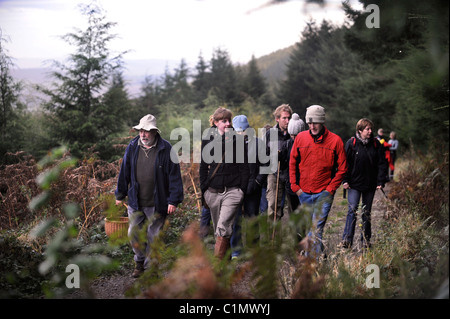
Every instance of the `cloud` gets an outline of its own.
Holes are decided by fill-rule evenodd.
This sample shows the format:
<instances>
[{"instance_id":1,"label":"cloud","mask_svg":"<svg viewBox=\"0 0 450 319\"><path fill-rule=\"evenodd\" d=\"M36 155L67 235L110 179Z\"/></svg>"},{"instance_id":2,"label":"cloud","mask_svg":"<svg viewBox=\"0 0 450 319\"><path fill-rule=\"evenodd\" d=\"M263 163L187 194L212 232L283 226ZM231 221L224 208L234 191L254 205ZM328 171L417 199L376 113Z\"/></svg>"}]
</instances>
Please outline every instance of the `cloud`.
<instances>
[{"instance_id":1,"label":"cloud","mask_svg":"<svg viewBox=\"0 0 450 319\"><path fill-rule=\"evenodd\" d=\"M248 62L253 54L258 57L288 46L298 41L307 21L312 17L326 18L335 21L343 21L344 14L340 8L340 1L327 1L328 6L304 5L305 1L287 1L277 5L266 6L267 0L137 0L97 0L105 10L107 20L118 24L112 31L119 37L110 43L112 50L119 52L131 50L125 57L131 59L159 59L196 61L200 53L207 59L211 57L213 50L219 47L228 51L233 61L243 63ZM60 37L76 28L83 28L84 18L77 7L81 0L0 0L0 18L4 35L10 35L11 41L8 45L10 54L19 60L23 58L60 59L74 51Z\"/></svg>"}]
</instances>

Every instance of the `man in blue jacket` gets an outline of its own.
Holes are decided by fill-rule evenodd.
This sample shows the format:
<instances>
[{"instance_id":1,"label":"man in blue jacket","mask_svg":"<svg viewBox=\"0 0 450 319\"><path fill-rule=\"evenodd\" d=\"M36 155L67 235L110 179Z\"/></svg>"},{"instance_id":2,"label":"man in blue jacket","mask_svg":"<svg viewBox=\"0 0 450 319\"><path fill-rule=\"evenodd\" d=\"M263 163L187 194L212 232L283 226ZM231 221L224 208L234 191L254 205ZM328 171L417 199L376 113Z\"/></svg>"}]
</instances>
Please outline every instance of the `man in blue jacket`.
<instances>
[{"instance_id":1,"label":"man in blue jacket","mask_svg":"<svg viewBox=\"0 0 450 319\"><path fill-rule=\"evenodd\" d=\"M150 246L164 224L167 215L175 212L177 205L183 201L183 187L179 163L173 162L171 158L172 145L160 136L160 131L156 126L156 118L149 113L141 119L139 125L132 127L140 133L127 146L122 162L115 193L116 205L122 205L124 200L128 195L128 206L129 226L128 233L134 253L135 269L132 277L139 277L149 265ZM142 237L139 233L145 224L147 228L147 234L146 241L142 242Z\"/></svg>"}]
</instances>

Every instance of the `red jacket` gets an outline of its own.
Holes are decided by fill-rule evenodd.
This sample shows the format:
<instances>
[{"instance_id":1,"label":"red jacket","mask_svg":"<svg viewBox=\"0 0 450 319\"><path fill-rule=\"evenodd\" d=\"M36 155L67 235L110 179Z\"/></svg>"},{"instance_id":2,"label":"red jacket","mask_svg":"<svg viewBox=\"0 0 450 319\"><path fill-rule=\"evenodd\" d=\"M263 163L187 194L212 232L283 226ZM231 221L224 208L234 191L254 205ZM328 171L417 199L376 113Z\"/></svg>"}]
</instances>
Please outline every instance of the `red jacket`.
<instances>
[{"instance_id":1,"label":"red jacket","mask_svg":"<svg viewBox=\"0 0 450 319\"><path fill-rule=\"evenodd\" d=\"M315 142L309 130L301 132L295 139L291 152L289 166L289 172L291 188L294 193L300 189L304 192L309 193L317 193L326 190L333 195L341 183L347 170L347 165L346 156L343 143L339 136L331 132L324 126L324 133Z\"/></svg>"}]
</instances>

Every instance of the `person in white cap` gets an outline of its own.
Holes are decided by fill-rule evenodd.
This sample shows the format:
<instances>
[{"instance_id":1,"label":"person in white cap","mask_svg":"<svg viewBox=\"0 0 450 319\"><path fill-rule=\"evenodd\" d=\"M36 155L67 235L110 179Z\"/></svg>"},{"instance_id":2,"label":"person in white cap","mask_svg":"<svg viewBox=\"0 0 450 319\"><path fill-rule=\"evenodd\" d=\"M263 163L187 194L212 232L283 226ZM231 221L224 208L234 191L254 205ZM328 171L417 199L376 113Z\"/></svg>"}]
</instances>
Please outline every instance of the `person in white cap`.
<instances>
[{"instance_id":1,"label":"person in white cap","mask_svg":"<svg viewBox=\"0 0 450 319\"><path fill-rule=\"evenodd\" d=\"M325 126L325 111L323 107L318 105L313 105L307 108L305 120L309 127L309 130L302 132L296 137L291 151L289 165L289 177L291 186L291 190L297 194L301 205L311 208L312 220L312 230L308 233L307 241L312 242L312 251L307 248L307 253L313 255L317 258L323 253L324 247L322 240L323 231L331 206L336 190L340 185L347 171L347 165L346 156L342 139L337 135L329 131Z\"/></svg>"},{"instance_id":2,"label":"person in white cap","mask_svg":"<svg viewBox=\"0 0 450 319\"><path fill-rule=\"evenodd\" d=\"M297 113L293 113L288 125L288 132L290 136L290 140L287 141L287 157L289 162L292 147L295 139L297 135L301 132L305 130L306 126L304 122ZM289 197L291 207L291 211L295 211L299 205L299 200L297 195L291 190L289 178L289 168L283 173L287 175L283 178L286 182L286 189L285 196Z\"/></svg>"},{"instance_id":3,"label":"person in white cap","mask_svg":"<svg viewBox=\"0 0 450 319\"><path fill-rule=\"evenodd\" d=\"M172 148L171 144L160 136L160 131L156 125L156 119L153 115L149 114L141 118L139 125L132 127L140 133L130 142L125 151L119 174L115 193L116 205L122 205L125 198L128 197L129 235L134 254L135 268L132 277L139 277L149 265L150 245L164 224L167 215L175 212L176 208L183 200L183 187L179 163L172 162L171 157ZM142 243L140 231L147 224L146 235L146 240Z\"/></svg>"},{"instance_id":4,"label":"person in white cap","mask_svg":"<svg viewBox=\"0 0 450 319\"><path fill-rule=\"evenodd\" d=\"M291 118L288 124L288 128L287 130L293 140L294 140L297 135L301 132L305 130L305 124L303 120L301 119L297 113L293 113Z\"/></svg>"}]
</instances>

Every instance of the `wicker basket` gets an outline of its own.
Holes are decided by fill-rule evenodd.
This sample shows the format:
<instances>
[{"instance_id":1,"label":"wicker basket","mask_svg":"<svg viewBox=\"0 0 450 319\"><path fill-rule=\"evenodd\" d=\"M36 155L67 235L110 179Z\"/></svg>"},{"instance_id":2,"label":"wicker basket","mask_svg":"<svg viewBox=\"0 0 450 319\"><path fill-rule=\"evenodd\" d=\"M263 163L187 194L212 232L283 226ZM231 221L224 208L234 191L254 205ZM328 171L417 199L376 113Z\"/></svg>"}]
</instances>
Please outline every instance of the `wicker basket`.
<instances>
[{"instance_id":1,"label":"wicker basket","mask_svg":"<svg viewBox=\"0 0 450 319\"><path fill-rule=\"evenodd\" d=\"M128 236L128 217L120 217L119 220L109 220L105 217L105 231L107 235L107 236L111 237L112 236L115 238L123 238Z\"/></svg>"}]
</instances>

